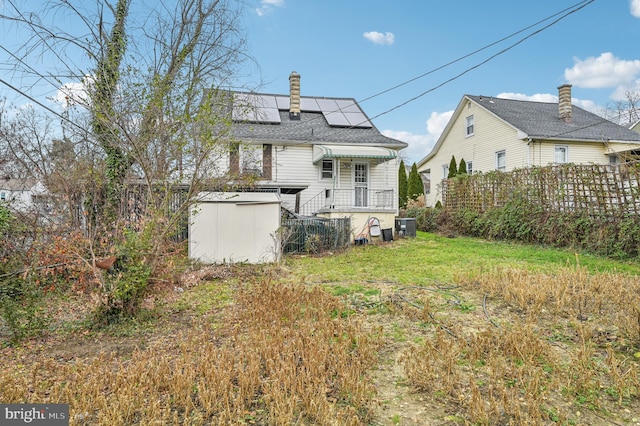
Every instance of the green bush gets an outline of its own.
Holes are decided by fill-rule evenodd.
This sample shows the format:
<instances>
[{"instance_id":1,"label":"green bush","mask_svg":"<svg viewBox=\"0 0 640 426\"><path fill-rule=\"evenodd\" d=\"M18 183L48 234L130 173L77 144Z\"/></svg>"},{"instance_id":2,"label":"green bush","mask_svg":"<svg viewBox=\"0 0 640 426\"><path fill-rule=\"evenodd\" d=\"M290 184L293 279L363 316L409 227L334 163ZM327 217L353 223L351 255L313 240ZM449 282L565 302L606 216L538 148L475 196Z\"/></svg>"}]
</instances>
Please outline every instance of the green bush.
<instances>
[{"instance_id":1,"label":"green bush","mask_svg":"<svg viewBox=\"0 0 640 426\"><path fill-rule=\"evenodd\" d=\"M14 343L24 339L41 333L48 325L50 321L44 313L44 297L43 293L31 276L24 277L22 276L10 275L9 277L5 276L0 282L0 314L10 332L10 342ZM0 268L0 275L5 272Z\"/></svg>"},{"instance_id":2,"label":"green bush","mask_svg":"<svg viewBox=\"0 0 640 426\"><path fill-rule=\"evenodd\" d=\"M458 234L494 239L515 240L535 244L542 244L558 247L565 247L619 259L639 257L640 253L640 217L629 215L621 217L599 216L591 216L585 213L548 211L542 206L533 204L522 198L515 196L504 206L493 208L483 213L470 209L459 209L438 215L438 231L452 230Z\"/></svg>"},{"instance_id":3,"label":"green bush","mask_svg":"<svg viewBox=\"0 0 640 426\"><path fill-rule=\"evenodd\" d=\"M117 245L116 254L117 260L110 270L105 273L101 290L101 303L98 307L95 320L98 323L111 323L123 318L135 316L141 303L145 296L153 268L155 228L154 222L150 222L139 232L128 230L124 232L121 243Z\"/></svg>"}]
</instances>

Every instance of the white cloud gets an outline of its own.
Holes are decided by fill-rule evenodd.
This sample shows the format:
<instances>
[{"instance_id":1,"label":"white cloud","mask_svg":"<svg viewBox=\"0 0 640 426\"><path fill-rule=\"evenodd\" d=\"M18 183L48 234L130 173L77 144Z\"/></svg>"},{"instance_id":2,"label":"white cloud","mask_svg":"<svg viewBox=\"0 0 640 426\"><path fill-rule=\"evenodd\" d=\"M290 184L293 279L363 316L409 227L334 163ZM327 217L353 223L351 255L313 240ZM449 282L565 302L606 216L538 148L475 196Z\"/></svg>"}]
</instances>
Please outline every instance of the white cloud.
<instances>
[{"instance_id":1,"label":"white cloud","mask_svg":"<svg viewBox=\"0 0 640 426\"><path fill-rule=\"evenodd\" d=\"M640 0L630 0L630 8L631 14L635 17L640 18Z\"/></svg>"},{"instance_id":2,"label":"white cloud","mask_svg":"<svg viewBox=\"0 0 640 426\"><path fill-rule=\"evenodd\" d=\"M381 131L385 136L400 140L409 144L400 154L408 166L418 162L423 158L430 153L452 115L454 111L449 111L442 113L432 112L426 123L427 134L423 135L417 134L405 131L399 131L387 130Z\"/></svg>"},{"instance_id":3,"label":"white cloud","mask_svg":"<svg viewBox=\"0 0 640 426\"><path fill-rule=\"evenodd\" d=\"M506 92L496 95L497 98L517 100L554 103L558 101L558 96L550 94L541 94L527 95L519 93Z\"/></svg>"},{"instance_id":4,"label":"white cloud","mask_svg":"<svg viewBox=\"0 0 640 426\"><path fill-rule=\"evenodd\" d=\"M273 7L283 7L286 1L282 0L261 0L260 3L260 7L255 9L256 13L260 16L263 16L269 13Z\"/></svg>"},{"instance_id":5,"label":"white cloud","mask_svg":"<svg viewBox=\"0 0 640 426\"><path fill-rule=\"evenodd\" d=\"M376 31L366 32L362 36L375 44L386 45L391 45L395 42L395 37L393 33L388 32L384 33L385 34Z\"/></svg>"},{"instance_id":6,"label":"white cloud","mask_svg":"<svg viewBox=\"0 0 640 426\"><path fill-rule=\"evenodd\" d=\"M87 86L93 84L94 80L93 76L87 74L81 82L71 82L65 83L57 89L56 94L50 99L52 101L63 109L71 107L75 105L85 106L89 103L89 98Z\"/></svg>"},{"instance_id":7,"label":"white cloud","mask_svg":"<svg viewBox=\"0 0 640 426\"><path fill-rule=\"evenodd\" d=\"M541 94L527 95L519 93L504 92L497 95L497 98L518 100L539 102L556 103L558 102L558 96L553 94ZM595 102L588 100L584 100L572 97L572 104L580 107L588 111L595 113L602 109Z\"/></svg>"},{"instance_id":8,"label":"white cloud","mask_svg":"<svg viewBox=\"0 0 640 426\"><path fill-rule=\"evenodd\" d=\"M88 97L85 84L81 82L64 83L57 91L55 96L53 97L53 101L64 109L75 104L85 104Z\"/></svg>"},{"instance_id":9,"label":"white cloud","mask_svg":"<svg viewBox=\"0 0 640 426\"><path fill-rule=\"evenodd\" d=\"M592 88L615 88L628 85L640 76L640 60L623 60L616 57L610 52L606 52L597 57L590 57L584 60L574 58L574 67L565 70L565 79L569 82L579 87Z\"/></svg>"}]
</instances>

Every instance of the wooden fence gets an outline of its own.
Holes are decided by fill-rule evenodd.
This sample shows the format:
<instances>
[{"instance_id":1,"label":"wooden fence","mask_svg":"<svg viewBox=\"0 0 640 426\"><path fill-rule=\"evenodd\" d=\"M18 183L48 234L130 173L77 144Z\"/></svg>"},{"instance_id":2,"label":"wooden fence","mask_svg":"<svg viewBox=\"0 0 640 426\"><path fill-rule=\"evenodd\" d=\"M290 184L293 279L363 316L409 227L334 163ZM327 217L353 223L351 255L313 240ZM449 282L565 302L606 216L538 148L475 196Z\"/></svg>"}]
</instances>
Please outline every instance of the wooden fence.
<instances>
[{"instance_id":1,"label":"wooden fence","mask_svg":"<svg viewBox=\"0 0 640 426\"><path fill-rule=\"evenodd\" d=\"M618 165L568 164L520 169L509 172L493 172L468 176L464 175L444 180L441 185L443 205L450 210L470 209L481 213L495 207L502 207L515 197L523 198L532 203L542 205L547 211L579 212L591 215L603 215L608 216L640 213L640 162L631 162Z\"/></svg>"}]
</instances>

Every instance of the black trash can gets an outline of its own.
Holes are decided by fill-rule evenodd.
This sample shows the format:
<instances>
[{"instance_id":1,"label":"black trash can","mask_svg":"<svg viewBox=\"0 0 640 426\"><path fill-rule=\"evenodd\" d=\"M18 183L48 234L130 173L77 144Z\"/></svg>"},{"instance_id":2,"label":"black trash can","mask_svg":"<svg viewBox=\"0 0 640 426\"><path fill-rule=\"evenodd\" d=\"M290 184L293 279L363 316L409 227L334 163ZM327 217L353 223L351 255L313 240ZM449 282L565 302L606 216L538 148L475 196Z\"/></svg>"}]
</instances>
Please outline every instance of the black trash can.
<instances>
[{"instance_id":1,"label":"black trash can","mask_svg":"<svg viewBox=\"0 0 640 426\"><path fill-rule=\"evenodd\" d=\"M382 229L382 233L383 241L387 242L389 241L393 241L393 230L392 228L388 228L386 229Z\"/></svg>"}]
</instances>

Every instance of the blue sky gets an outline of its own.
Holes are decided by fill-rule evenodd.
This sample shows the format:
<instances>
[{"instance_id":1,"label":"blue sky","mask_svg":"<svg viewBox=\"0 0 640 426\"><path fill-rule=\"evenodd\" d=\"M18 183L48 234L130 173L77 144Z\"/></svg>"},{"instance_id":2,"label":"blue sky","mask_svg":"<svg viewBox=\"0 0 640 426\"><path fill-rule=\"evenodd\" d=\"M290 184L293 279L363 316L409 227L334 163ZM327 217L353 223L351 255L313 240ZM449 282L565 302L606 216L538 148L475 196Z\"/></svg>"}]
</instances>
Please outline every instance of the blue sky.
<instances>
[{"instance_id":1,"label":"blue sky","mask_svg":"<svg viewBox=\"0 0 640 426\"><path fill-rule=\"evenodd\" d=\"M640 0L596 0L592 2L573 0L469 0L447 1L419 0L378 0L358 1L330 0L258 0L246 16L250 52L259 66L249 70L253 84L262 83L259 90L266 93L288 94L288 75L294 70L301 74L301 94L311 96L351 97L357 99L381 133L410 143L403 155L408 163L417 162L428 153L464 94L506 97L556 102L558 85L569 83L573 85L573 103L595 112L612 105L624 95L625 90L640 91ZM484 64L479 64L557 19L560 15L466 59L376 97L367 99L495 42L572 6L584 7ZM463 73L460 77L438 88L444 82Z\"/></svg>"},{"instance_id":2,"label":"blue sky","mask_svg":"<svg viewBox=\"0 0 640 426\"><path fill-rule=\"evenodd\" d=\"M301 74L301 95L355 98L379 130L386 135L410 143L402 155L407 163L417 162L431 150L451 114L464 94L505 97L556 102L558 85L572 83L574 104L598 112L622 99L625 90L640 91L640 0L453 0L244 0L246 7L244 19L250 55L255 60L247 63L238 86L265 93L288 94L289 74L294 70ZM57 95L55 88L41 88L11 73L0 50L0 77L46 104ZM10 24L1 22L0 29L3 33L0 46L10 50L24 41ZM2 85L0 93L14 99L17 104L28 101ZM562 10L577 10L548 28L542 28L563 16ZM497 44L487 46L543 20L543 22ZM483 51L443 68L447 64L485 47ZM0 0L0 10L9 10L8 0ZM57 25L69 29L74 23L58 21ZM20 2L37 9L41 3ZM80 82L64 81L68 88Z\"/></svg>"}]
</instances>

